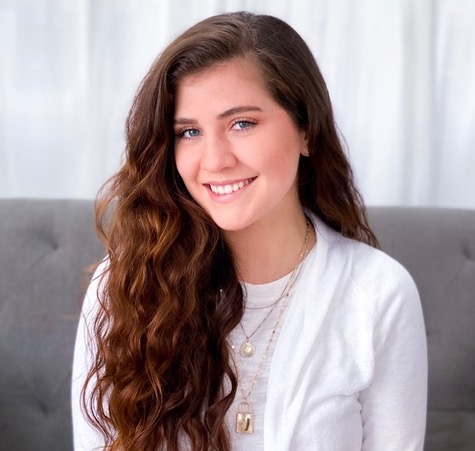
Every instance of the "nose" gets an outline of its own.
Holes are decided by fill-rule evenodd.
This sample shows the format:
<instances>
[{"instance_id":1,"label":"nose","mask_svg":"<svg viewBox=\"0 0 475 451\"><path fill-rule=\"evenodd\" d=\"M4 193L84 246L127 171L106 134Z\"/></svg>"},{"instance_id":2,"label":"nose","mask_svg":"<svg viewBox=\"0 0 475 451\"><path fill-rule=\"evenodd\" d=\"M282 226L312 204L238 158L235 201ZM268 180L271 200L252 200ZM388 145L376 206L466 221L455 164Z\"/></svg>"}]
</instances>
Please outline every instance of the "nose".
<instances>
[{"instance_id":1,"label":"nose","mask_svg":"<svg viewBox=\"0 0 475 451\"><path fill-rule=\"evenodd\" d=\"M211 173L216 173L228 168L234 167L236 163L236 158L234 154L232 146L224 137L214 136L209 136L204 141L201 156L201 169Z\"/></svg>"}]
</instances>

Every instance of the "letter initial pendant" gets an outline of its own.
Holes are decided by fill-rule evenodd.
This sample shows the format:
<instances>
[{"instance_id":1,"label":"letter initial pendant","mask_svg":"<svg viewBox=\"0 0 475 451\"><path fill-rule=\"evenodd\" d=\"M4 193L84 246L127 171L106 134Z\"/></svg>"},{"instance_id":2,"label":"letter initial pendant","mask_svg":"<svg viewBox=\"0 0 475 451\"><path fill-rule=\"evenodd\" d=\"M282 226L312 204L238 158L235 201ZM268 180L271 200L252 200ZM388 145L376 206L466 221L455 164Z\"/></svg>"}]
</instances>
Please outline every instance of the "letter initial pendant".
<instances>
[{"instance_id":1,"label":"letter initial pendant","mask_svg":"<svg viewBox=\"0 0 475 451\"><path fill-rule=\"evenodd\" d=\"M237 413L236 418L236 433L242 433L253 434L253 417L252 410L250 404L246 401L244 401L239 404ZM247 410L243 412L243 406L247 406Z\"/></svg>"}]
</instances>

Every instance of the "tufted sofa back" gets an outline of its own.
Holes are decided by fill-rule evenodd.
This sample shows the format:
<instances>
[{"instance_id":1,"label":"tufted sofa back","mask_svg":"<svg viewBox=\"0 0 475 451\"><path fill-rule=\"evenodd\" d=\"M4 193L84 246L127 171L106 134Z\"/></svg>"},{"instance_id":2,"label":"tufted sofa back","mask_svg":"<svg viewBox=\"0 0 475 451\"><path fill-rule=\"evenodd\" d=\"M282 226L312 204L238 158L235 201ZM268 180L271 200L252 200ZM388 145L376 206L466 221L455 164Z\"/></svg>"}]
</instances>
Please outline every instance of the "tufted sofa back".
<instances>
[{"instance_id":1,"label":"tufted sofa back","mask_svg":"<svg viewBox=\"0 0 475 451\"><path fill-rule=\"evenodd\" d=\"M475 211L450 209L394 208L375 208L370 210L370 221L385 251L404 264L415 280L420 293L425 318L429 361L428 415L425 451L464 451L475 450Z\"/></svg>"},{"instance_id":2,"label":"tufted sofa back","mask_svg":"<svg viewBox=\"0 0 475 451\"><path fill-rule=\"evenodd\" d=\"M74 340L84 289L90 276L87 267L100 259L104 253L94 233L93 200L24 200L2 199L0 206L0 451L72 451L72 439L70 409L70 380ZM426 451L473 451L475 447L475 211L407 208L370 208L370 221L385 251L403 263L412 274L420 290L426 322L429 354L429 403Z\"/></svg>"},{"instance_id":3,"label":"tufted sofa back","mask_svg":"<svg viewBox=\"0 0 475 451\"><path fill-rule=\"evenodd\" d=\"M0 451L67 451L72 449L72 435L70 409L70 386L72 355L76 328L82 301L83 290L89 278L85 268L100 258L102 251L93 229L93 201L25 200L0 200Z\"/></svg>"}]
</instances>

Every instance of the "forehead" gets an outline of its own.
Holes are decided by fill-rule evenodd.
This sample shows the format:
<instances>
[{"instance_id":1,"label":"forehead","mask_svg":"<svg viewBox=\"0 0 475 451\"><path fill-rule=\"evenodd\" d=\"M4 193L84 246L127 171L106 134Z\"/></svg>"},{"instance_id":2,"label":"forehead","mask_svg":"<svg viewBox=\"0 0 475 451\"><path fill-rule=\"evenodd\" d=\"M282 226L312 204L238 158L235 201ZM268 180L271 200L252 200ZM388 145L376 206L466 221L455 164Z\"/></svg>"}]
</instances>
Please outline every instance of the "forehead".
<instances>
[{"instance_id":1,"label":"forehead","mask_svg":"<svg viewBox=\"0 0 475 451\"><path fill-rule=\"evenodd\" d=\"M242 57L227 61L222 63L218 63L200 72L183 77L177 84L176 99L176 109L179 110L183 107L190 104L200 104L204 107L211 101L215 102L221 100L248 102L257 98L269 98L271 97L264 82L261 72L256 62L252 58Z\"/></svg>"}]
</instances>

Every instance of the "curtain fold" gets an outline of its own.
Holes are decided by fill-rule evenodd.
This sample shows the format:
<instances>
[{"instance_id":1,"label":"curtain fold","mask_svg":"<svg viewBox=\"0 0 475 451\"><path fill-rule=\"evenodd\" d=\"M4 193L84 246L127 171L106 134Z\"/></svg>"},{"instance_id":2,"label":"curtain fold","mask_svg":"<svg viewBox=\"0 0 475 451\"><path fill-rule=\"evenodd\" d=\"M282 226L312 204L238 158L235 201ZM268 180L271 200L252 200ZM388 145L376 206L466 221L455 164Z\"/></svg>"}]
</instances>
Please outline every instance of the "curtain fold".
<instances>
[{"instance_id":1,"label":"curtain fold","mask_svg":"<svg viewBox=\"0 0 475 451\"><path fill-rule=\"evenodd\" d=\"M199 2L188 0L84 0L76 3L66 0L0 0L0 197L94 197L101 184L120 167L124 148L124 122L137 86L153 60L169 41L190 25L207 16L225 11L247 10L279 16L296 28L312 49L327 82L334 106L337 124L346 143L359 186L368 205L424 205L475 208L475 19L475 2L468 0L303 0L296 2L281 0L210 0Z\"/></svg>"}]
</instances>

